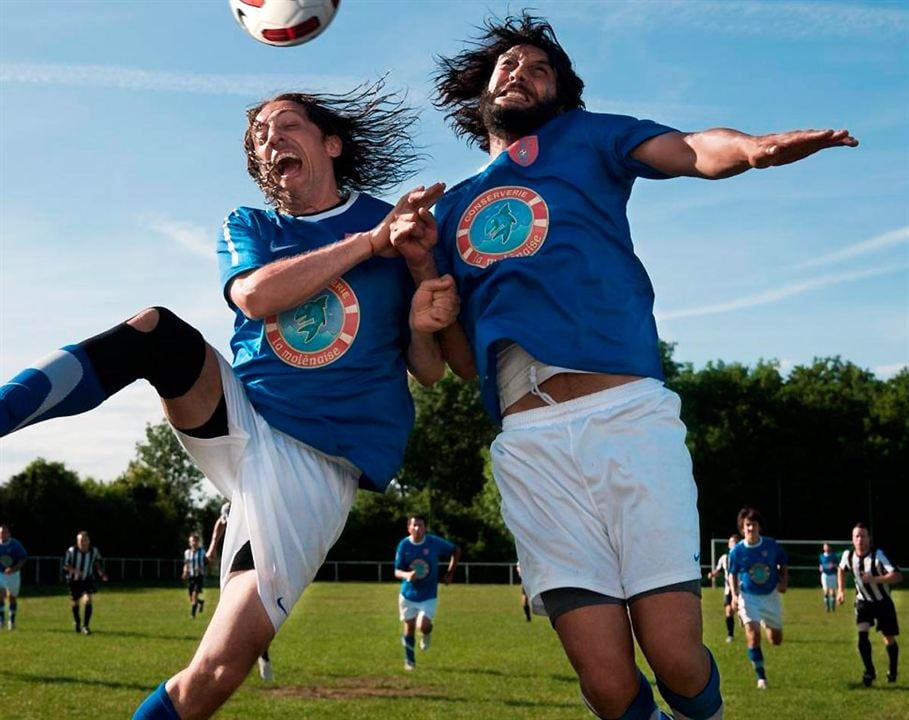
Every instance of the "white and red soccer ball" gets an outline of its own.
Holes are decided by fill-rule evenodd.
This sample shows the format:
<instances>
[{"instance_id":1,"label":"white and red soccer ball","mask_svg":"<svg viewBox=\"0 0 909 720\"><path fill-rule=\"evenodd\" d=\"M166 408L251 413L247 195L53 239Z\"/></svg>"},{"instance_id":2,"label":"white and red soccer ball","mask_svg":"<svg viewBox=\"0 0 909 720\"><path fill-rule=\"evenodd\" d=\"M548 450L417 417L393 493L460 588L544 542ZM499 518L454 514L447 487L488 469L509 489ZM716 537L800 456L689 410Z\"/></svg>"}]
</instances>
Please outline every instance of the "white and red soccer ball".
<instances>
[{"instance_id":1,"label":"white and red soccer ball","mask_svg":"<svg viewBox=\"0 0 909 720\"><path fill-rule=\"evenodd\" d=\"M229 0L232 13L236 21L250 36L259 41L270 45L282 47L298 45L310 41L324 31L332 20L341 0Z\"/></svg>"}]
</instances>

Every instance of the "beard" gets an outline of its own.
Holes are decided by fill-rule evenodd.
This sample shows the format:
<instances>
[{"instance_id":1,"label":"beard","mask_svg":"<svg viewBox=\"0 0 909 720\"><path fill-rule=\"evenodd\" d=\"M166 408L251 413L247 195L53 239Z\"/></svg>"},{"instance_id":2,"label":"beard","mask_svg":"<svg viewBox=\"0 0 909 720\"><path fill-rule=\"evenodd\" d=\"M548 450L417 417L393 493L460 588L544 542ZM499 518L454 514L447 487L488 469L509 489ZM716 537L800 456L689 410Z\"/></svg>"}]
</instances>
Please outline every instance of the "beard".
<instances>
[{"instance_id":1,"label":"beard","mask_svg":"<svg viewBox=\"0 0 909 720\"><path fill-rule=\"evenodd\" d=\"M480 97L479 110L481 119L487 131L491 134L517 138L529 135L561 112L560 102L555 98L537 103L529 107L521 108L504 107L494 104L492 94L485 89Z\"/></svg>"}]
</instances>

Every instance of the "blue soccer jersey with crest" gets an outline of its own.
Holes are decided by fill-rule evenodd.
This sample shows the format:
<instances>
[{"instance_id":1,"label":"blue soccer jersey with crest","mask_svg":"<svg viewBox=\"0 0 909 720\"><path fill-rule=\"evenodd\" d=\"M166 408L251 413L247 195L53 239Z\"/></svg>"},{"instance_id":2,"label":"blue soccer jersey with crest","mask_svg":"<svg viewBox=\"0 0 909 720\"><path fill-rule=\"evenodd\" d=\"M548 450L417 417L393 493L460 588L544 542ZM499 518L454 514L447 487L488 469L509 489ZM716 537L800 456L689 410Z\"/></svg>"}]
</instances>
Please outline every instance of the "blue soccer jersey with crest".
<instances>
[{"instance_id":1,"label":"blue soccer jersey with crest","mask_svg":"<svg viewBox=\"0 0 909 720\"><path fill-rule=\"evenodd\" d=\"M821 553L819 556L819 566L823 574L828 575L834 575L837 573L837 569L839 562L839 557L834 553Z\"/></svg>"},{"instance_id":2,"label":"blue soccer jersey with crest","mask_svg":"<svg viewBox=\"0 0 909 720\"><path fill-rule=\"evenodd\" d=\"M407 383L405 353L410 339L408 316L415 285L403 259L375 257L359 264L299 306L263 320L248 319L229 299L229 282L239 274L340 241L348 234L369 230L385 217L392 206L368 195L353 192L341 206L315 215L296 217L270 210L239 207L226 218L218 243L219 267L226 300L236 314L231 342L234 369L254 407L271 426L326 454L343 457L362 470L361 487L382 491L399 468L415 414Z\"/></svg>"},{"instance_id":3,"label":"blue soccer jersey with crest","mask_svg":"<svg viewBox=\"0 0 909 720\"><path fill-rule=\"evenodd\" d=\"M0 572L7 568L16 564L27 557L27 553L24 547L19 541L11 537L4 543L0 543Z\"/></svg>"},{"instance_id":4,"label":"blue soccer jersey with crest","mask_svg":"<svg viewBox=\"0 0 909 720\"><path fill-rule=\"evenodd\" d=\"M440 272L454 274L462 302L460 317L473 348L485 406L493 419L500 420L496 381L495 356L499 341L515 341L541 362L570 369L663 378L653 312L653 289L647 273L634 252L625 208L636 176L665 179L666 175L633 159L630 154L640 143L674 129L636 118L575 110L553 118L533 135L519 139L474 176L453 187L436 205L440 231L435 255Z\"/></svg>"},{"instance_id":5,"label":"blue soccer jersey with crest","mask_svg":"<svg viewBox=\"0 0 909 720\"><path fill-rule=\"evenodd\" d=\"M779 566L788 565L788 556L772 537L763 536L755 546L748 545L743 539L729 552L728 570L739 578L741 591L756 595L764 595L772 593L776 589L779 579Z\"/></svg>"},{"instance_id":6,"label":"blue soccer jersey with crest","mask_svg":"<svg viewBox=\"0 0 909 720\"><path fill-rule=\"evenodd\" d=\"M454 553L456 546L443 538L427 533L420 544L413 543L409 537L403 539L397 547L395 559L395 570L415 571L414 581L402 580L400 594L410 601L420 602L436 598L439 579L438 565L440 557L449 557Z\"/></svg>"}]
</instances>

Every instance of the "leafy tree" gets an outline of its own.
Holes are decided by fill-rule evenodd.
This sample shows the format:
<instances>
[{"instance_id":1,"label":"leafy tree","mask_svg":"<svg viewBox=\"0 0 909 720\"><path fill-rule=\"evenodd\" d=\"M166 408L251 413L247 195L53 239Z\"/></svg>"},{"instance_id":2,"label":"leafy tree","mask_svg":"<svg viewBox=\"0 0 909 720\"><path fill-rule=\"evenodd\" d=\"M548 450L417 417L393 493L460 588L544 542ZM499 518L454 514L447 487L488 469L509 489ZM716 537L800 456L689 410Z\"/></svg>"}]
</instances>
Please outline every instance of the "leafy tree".
<instances>
[{"instance_id":1,"label":"leafy tree","mask_svg":"<svg viewBox=\"0 0 909 720\"><path fill-rule=\"evenodd\" d=\"M16 537L23 541L30 554L62 555L66 548L74 542L76 533L85 527L92 515L90 500L77 474L58 462L49 462L42 458L36 458L21 472L11 477L0 490L0 521L10 524Z\"/></svg>"}]
</instances>

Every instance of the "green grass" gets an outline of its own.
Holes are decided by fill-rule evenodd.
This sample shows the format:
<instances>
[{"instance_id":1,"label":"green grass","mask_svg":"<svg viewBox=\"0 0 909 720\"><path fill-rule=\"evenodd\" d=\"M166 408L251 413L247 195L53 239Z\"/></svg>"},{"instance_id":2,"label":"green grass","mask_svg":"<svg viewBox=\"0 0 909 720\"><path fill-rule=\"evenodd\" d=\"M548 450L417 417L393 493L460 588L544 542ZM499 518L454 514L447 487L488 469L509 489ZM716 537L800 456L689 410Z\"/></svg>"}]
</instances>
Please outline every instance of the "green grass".
<instances>
[{"instance_id":1,"label":"green grass","mask_svg":"<svg viewBox=\"0 0 909 720\"><path fill-rule=\"evenodd\" d=\"M573 674L546 619L523 620L516 587L463 585L442 588L437 627L431 652L418 654L417 672L404 674L394 585L318 583L309 590L271 648L276 681L268 686L254 673L219 714L219 718L399 719L411 713L422 720L585 719L590 717L581 707ZM185 593L179 589L117 590L105 587L95 600L94 635L86 637L73 633L66 595L21 598L18 630L0 632L0 703L4 716L21 720L126 718L146 694L189 661L217 598L217 590L207 589L208 608L201 620L189 621ZM739 627L735 643L725 645L721 590L704 590L705 634L721 670L727 718L852 720L857 717L893 720L909 717L909 652L904 652L903 677L894 685L879 681L872 689L863 689L852 612L848 605L829 615L823 612L820 590L796 589L785 595L785 643L764 649L771 689L758 693ZM874 656L882 679L886 658L880 639L874 638ZM909 592L895 594L904 627Z\"/></svg>"}]
</instances>

